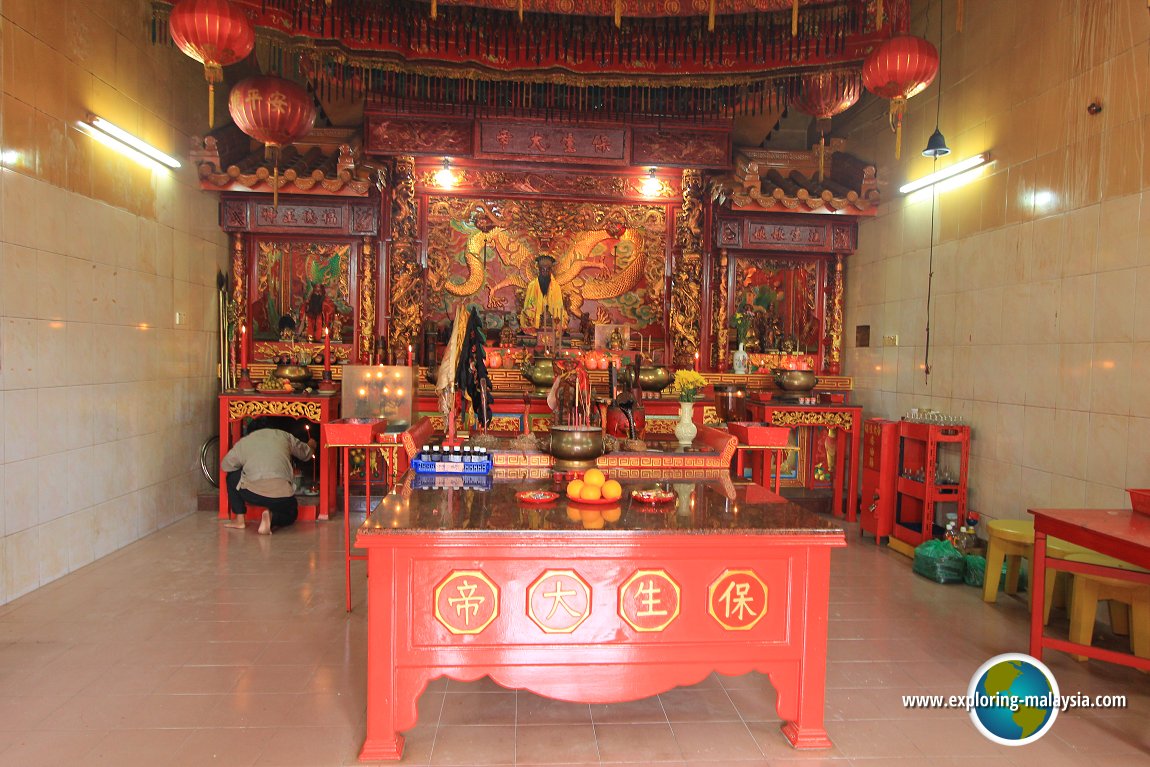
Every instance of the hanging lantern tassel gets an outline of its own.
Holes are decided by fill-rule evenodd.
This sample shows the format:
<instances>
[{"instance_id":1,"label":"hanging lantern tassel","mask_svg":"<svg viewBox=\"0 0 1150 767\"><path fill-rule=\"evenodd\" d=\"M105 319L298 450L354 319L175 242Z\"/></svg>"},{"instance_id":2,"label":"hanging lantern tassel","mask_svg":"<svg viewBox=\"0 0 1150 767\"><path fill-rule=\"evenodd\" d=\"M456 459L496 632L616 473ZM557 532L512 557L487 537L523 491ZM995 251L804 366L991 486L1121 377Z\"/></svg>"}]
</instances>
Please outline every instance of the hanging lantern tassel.
<instances>
[{"instance_id":1,"label":"hanging lantern tassel","mask_svg":"<svg viewBox=\"0 0 1150 767\"><path fill-rule=\"evenodd\" d=\"M521 24L523 20L523 0L519 0L518 5L518 18Z\"/></svg>"},{"instance_id":2,"label":"hanging lantern tassel","mask_svg":"<svg viewBox=\"0 0 1150 767\"><path fill-rule=\"evenodd\" d=\"M792 25L791 23L792 38L798 35L799 0L793 0L792 11ZM714 0L712 0L712 9L714 5Z\"/></svg>"},{"instance_id":3,"label":"hanging lantern tassel","mask_svg":"<svg viewBox=\"0 0 1150 767\"><path fill-rule=\"evenodd\" d=\"M208 93L209 95L208 102L209 129L214 128L214 84L223 80L222 66L218 64L213 64L205 63L204 68L205 74L205 78L208 83Z\"/></svg>"},{"instance_id":4,"label":"hanging lantern tassel","mask_svg":"<svg viewBox=\"0 0 1150 767\"><path fill-rule=\"evenodd\" d=\"M438 13L437 4L437 0L431 0L430 12L430 16L433 20L437 19L437 11Z\"/></svg>"},{"instance_id":5,"label":"hanging lantern tassel","mask_svg":"<svg viewBox=\"0 0 1150 767\"><path fill-rule=\"evenodd\" d=\"M278 210L278 165L280 158L280 149L279 145L270 145L273 153L273 174L272 178L273 194L273 209Z\"/></svg>"},{"instance_id":6,"label":"hanging lantern tassel","mask_svg":"<svg viewBox=\"0 0 1150 767\"><path fill-rule=\"evenodd\" d=\"M621 27L622 4L622 0L615 0L614 7L614 23L617 29Z\"/></svg>"},{"instance_id":7,"label":"hanging lantern tassel","mask_svg":"<svg viewBox=\"0 0 1150 767\"><path fill-rule=\"evenodd\" d=\"M883 5L883 0L876 0L876 16L877 22L876 27L881 29L883 22L884 18Z\"/></svg>"},{"instance_id":8,"label":"hanging lantern tassel","mask_svg":"<svg viewBox=\"0 0 1150 767\"><path fill-rule=\"evenodd\" d=\"M898 160L901 156L901 144L903 119L907 109L907 99L903 97L897 97L892 99L889 111L889 117L892 130L896 135L895 159Z\"/></svg>"},{"instance_id":9,"label":"hanging lantern tassel","mask_svg":"<svg viewBox=\"0 0 1150 767\"><path fill-rule=\"evenodd\" d=\"M709 4L708 23L708 31L713 33L715 24L716 0L710 0Z\"/></svg>"},{"instance_id":10,"label":"hanging lantern tassel","mask_svg":"<svg viewBox=\"0 0 1150 767\"><path fill-rule=\"evenodd\" d=\"M818 169L819 177L819 182L822 183L825 178L825 154L826 150L825 139L825 133L820 136L820 141L818 149L818 160L819 164Z\"/></svg>"},{"instance_id":11,"label":"hanging lantern tassel","mask_svg":"<svg viewBox=\"0 0 1150 767\"><path fill-rule=\"evenodd\" d=\"M956 32L963 32L964 8L964 0L957 0L956 21ZM1148 9L1150 9L1150 0L1148 0Z\"/></svg>"}]
</instances>

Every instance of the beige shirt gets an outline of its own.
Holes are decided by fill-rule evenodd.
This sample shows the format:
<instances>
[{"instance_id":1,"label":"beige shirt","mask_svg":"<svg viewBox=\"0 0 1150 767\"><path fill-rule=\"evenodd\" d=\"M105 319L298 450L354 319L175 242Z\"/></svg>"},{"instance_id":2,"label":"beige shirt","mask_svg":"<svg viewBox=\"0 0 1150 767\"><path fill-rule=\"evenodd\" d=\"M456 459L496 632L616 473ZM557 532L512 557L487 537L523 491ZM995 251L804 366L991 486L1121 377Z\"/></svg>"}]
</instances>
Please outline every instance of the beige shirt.
<instances>
[{"instance_id":1,"label":"beige shirt","mask_svg":"<svg viewBox=\"0 0 1150 767\"><path fill-rule=\"evenodd\" d=\"M221 470L226 473L242 469L238 487L269 498L287 497L294 494L294 474L291 460L293 456L301 460L310 460L314 455L309 446L281 429L266 428L252 433L238 441L225 456L221 463Z\"/></svg>"}]
</instances>

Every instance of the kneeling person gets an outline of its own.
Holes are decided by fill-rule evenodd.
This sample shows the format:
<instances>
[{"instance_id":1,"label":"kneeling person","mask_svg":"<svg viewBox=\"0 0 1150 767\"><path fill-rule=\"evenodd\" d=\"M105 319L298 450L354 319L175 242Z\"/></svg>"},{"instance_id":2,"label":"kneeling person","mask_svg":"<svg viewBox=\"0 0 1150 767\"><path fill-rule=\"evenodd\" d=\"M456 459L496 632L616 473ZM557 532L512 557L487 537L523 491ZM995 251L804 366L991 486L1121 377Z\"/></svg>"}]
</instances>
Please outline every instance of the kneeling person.
<instances>
[{"instance_id":1,"label":"kneeling person","mask_svg":"<svg viewBox=\"0 0 1150 767\"><path fill-rule=\"evenodd\" d=\"M267 427L257 422L253 424L252 430L229 450L221 462L221 470L226 473L226 482L229 504L236 519L225 523L226 527L244 529L246 522L246 504L265 507L258 530L259 534L270 534L274 528L285 527L294 523L298 516L298 505L294 492L292 457L305 461L313 458L315 441L310 438L306 444L282 429Z\"/></svg>"}]
</instances>

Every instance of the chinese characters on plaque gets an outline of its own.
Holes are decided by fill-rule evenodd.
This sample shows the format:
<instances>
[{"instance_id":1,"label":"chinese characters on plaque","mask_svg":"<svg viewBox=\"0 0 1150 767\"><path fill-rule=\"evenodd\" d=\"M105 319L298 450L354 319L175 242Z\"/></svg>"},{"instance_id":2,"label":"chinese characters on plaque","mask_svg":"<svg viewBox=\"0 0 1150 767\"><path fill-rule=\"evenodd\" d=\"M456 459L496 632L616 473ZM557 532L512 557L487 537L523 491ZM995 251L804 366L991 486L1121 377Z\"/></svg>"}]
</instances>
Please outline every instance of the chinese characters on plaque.
<instances>
[{"instance_id":1,"label":"chinese characters on plaque","mask_svg":"<svg viewBox=\"0 0 1150 767\"><path fill-rule=\"evenodd\" d=\"M483 572L476 570L453 570L439 582L434 591L434 613L436 620L454 635L477 635L487 628L500 614L501 588ZM526 589L526 615L542 632L550 634L570 634L591 616L593 589L578 572L568 569L547 569L538 575ZM664 631L681 616L681 585L663 569L642 569L634 572L618 586L617 615L636 632L655 633ZM706 607L708 615L725 631L748 631L758 624L767 613L767 586L754 570L747 569L727 569L708 585Z\"/></svg>"}]
</instances>

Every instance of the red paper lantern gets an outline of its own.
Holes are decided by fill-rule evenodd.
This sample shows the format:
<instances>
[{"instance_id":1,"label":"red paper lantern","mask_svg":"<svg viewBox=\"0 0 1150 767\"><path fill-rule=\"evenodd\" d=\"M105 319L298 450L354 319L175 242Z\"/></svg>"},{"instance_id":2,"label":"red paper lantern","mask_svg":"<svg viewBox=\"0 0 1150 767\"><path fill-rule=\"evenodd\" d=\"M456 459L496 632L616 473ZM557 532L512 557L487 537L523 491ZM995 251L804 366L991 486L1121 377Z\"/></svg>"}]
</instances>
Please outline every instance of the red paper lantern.
<instances>
[{"instance_id":1,"label":"red paper lantern","mask_svg":"<svg viewBox=\"0 0 1150 767\"><path fill-rule=\"evenodd\" d=\"M246 134L274 150L273 190L278 204L278 171L279 149L307 135L313 126L316 116L316 111L312 97L302 86L282 78L266 74L245 79L233 87L229 99L229 111L237 126Z\"/></svg>"},{"instance_id":2,"label":"red paper lantern","mask_svg":"<svg viewBox=\"0 0 1150 767\"><path fill-rule=\"evenodd\" d=\"M816 118L820 135L819 154L819 179L824 177L825 135L829 130L832 117L845 111L858 102L861 90L860 77L857 71L828 71L810 73L803 76L797 94L790 99L789 105Z\"/></svg>"},{"instance_id":3,"label":"red paper lantern","mask_svg":"<svg viewBox=\"0 0 1150 767\"><path fill-rule=\"evenodd\" d=\"M874 94L891 100L889 115L892 129L896 134L896 159L900 157L902 121L906 111L906 101L923 90L932 82L938 71L939 59L937 50L933 44L922 38L902 34L887 40L871 53L864 62L862 72L863 85Z\"/></svg>"},{"instance_id":4,"label":"red paper lantern","mask_svg":"<svg viewBox=\"0 0 1150 767\"><path fill-rule=\"evenodd\" d=\"M254 29L242 12L226 0L180 0L172 9L169 20L169 28L172 39L181 51L204 65L205 77L209 85L209 128L214 124L214 84L223 80L222 67L239 62L248 56L254 45Z\"/></svg>"}]
</instances>

